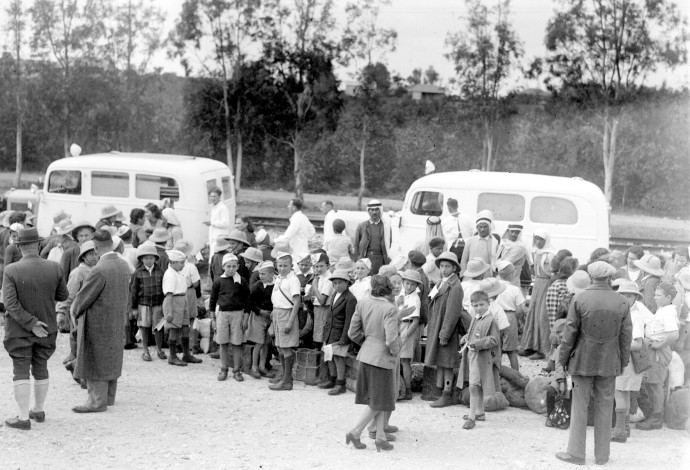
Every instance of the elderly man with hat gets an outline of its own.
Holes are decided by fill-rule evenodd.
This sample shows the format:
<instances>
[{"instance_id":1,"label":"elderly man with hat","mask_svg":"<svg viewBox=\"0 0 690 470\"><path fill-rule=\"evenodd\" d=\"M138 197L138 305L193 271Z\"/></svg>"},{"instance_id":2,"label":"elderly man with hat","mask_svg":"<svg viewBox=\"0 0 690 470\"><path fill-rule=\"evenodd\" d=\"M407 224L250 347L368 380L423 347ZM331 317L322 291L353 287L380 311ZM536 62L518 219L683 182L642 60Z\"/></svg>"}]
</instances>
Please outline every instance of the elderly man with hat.
<instances>
[{"instance_id":1,"label":"elderly man with hat","mask_svg":"<svg viewBox=\"0 0 690 470\"><path fill-rule=\"evenodd\" d=\"M452 404L453 383L454 369L459 366L458 352L460 335L465 333L461 320L463 308L463 291L458 274L460 267L456 255L451 252L444 252L436 259L436 263L441 273L441 280L430 292L428 335L427 346L425 356L425 367L436 367L437 373L437 386L443 390L442 395L439 399L431 403L431 407L444 407Z\"/></svg>"},{"instance_id":2,"label":"elderly man with hat","mask_svg":"<svg viewBox=\"0 0 690 470\"><path fill-rule=\"evenodd\" d=\"M56 349L56 339L58 330L55 311L55 302L67 299L68 293L61 269L58 264L39 258L38 247L41 240L35 228L19 229L16 243L22 252L22 260L5 268L3 279L4 302L6 311L4 340L3 344L13 362L14 374L14 396L19 408L18 417L8 419L5 423L8 427L26 430L31 428L30 418L42 423L45 418L44 405L49 387L48 361ZM34 408L30 410L31 383L30 371L34 378Z\"/></svg>"},{"instance_id":3,"label":"elderly man with hat","mask_svg":"<svg viewBox=\"0 0 690 470\"><path fill-rule=\"evenodd\" d=\"M588 272L593 282L585 291L576 295L571 302L563 334L559 359L565 370L572 376L573 386L568 451L555 454L559 460L579 465L585 465L586 433L589 403L593 399L594 413L595 458L598 465L603 465L609 460L611 436L611 418L613 407L616 376L620 375L629 362L632 331L629 302L610 288L610 281L617 269L604 261L596 261L588 265Z\"/></svg>"},{"instance_id":4,"label":"elderly man with hat","mask_svg":"<svg viewBox=\"0 0 690 470\"><path fill-rule=\"evenodd\" d=\"M109 205L102 208L101 213L101 217L96 224L96 229L113 226L116 227L120 226L125 219L121 210L117 209L114 205Z\"/></svg>"},{"instance_id":5,"label":"elderly man with hat","mask_svg":"<svg viewBox=\"0 0 690 470\"><path fill-rule=\"evenodd\" d=\"M287 207L290 213L289 226L284 234L276 238L276 244L280 241L287 241L293 253L309 253L309 241L316 233L314 227L306 215L302 212L303 206L303 200L295 198L290 200Z\"/></svg>"},{"instance_id":6,"label":"elderly man with hat","mask_svg":"<svg viewBox=\"0 0 690 470\"><path fill-rule=\"evenodd\" d=\"M358 225L355 234L355 240L354 244L357 252L358 259L367 258L371 261L372 267L370 273L372 276L378 273L380 267L389 261L389 254L391 242L391 234L390 219L382 213L382 205L379 200L373 199L367 204L367 211L369 215L369 220L363 222Z\"/></svg>"},{"instance_id":7,"label":"elderly man with hat","mask_svg":"<svg viewBox=\"0 0 690 470\"><path fill-rule=\"evenodd\" d=\"M499 245L496 255L496 261L507 261L513 264L514 269L512 278L507 281L516 287L521 288L520 277L523 267L529 256L528 251L521 239L521 235L523 230L523 225L519 224L509 224Z\"/></svg>"},{"instance_id":8,"label":"elderly man with hat","mask_svg":"<svg viewBox=\"0 0 690 470\"><path fill-rule=\"evenodd\" d=\"M129 306L129 291L130 271L127 262L112 250L113 246L112 237L108 230L101 229L94 232L93 241L99 260L88 274L72 305L71 310L78 322L77 361L74 374L76 378L87 381L88 398L84 405L72 407L75 413L103 412L110 406L114 405L117 388L117 381L122 372L123 354L124 318Z\"/></svg>"},{"instance_id":9,"label":"elderly man with hat","mask_svg":"<svg viewBox=\"0 0 690 470\"><path fill-rule=\"evenodd\" d=\"M69 295L67 299L57 303L56 309L58 326L61 332L69 332L70 336L70 353L63 361L64 366L70 373L74 373L74 368L77 352L77 320L71 314L71 306L77 294L81 288L88 274L98 261L98 254L96 253L93 241L90 240L83 243L80 248L79 260L80 264L72 271L68 277L67 287Z\"/></svg>"},{"instance_id":10,"label":"elderly man with hat","mask_svg":"<svg viewBox=\"0 0 690 470\"><path fill-rule=\"evenodd\" d=\"M463 251L460 263L461 267L461 275L466 270L468 261L474 258L480 258L491 267L485 277L490 277L495 270L496 255L499 247L499 242L496 237L492 234L493 226L493 215L491 211L487 210L482 210L477 214L476 225L477 234L469 238L466 242L465 248Z\"/></svg>"},{"instance_id":11,"label":"elderly man with hat","mask_svg":"<svg viewBox=\"0 0 690 470\"><path fill-rule=\"evenodd\" d=\"M80 263L80 248L83 243L89 240L91 240L96 229L89 221L81 221L76 223L71 231L72 238L78 243L72 247L64 251L60 262L65 280L69 279L70 274Z\"/></svg>"}]
</instances>

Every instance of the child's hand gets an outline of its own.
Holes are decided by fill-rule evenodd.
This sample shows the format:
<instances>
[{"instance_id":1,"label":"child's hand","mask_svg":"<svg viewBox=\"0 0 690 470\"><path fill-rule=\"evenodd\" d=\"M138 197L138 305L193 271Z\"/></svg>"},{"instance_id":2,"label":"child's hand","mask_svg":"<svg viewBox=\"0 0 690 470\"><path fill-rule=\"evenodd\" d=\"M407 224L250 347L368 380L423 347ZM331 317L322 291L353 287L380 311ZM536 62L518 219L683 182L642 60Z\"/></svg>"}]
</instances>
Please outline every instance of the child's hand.
<instances>
[{"instance_id":1,"label":"child's hand","mask_svg":"<svg viewBox=\"0 0 690 470\"><path fill-rule=\"evenodd\" d=\"M465 336L462 336L460 340L460 344L461 346L465 344L467 341L467 335L463 335Z\"/></svg>"},{"instance_id":2,"label":"child's hand","mask_svg":"<svg viewBox=\"0 0 690 470\"><path fill-rule=\"evenodd\" d=\"M476 345L476 341L471 341L470 343L469 341L468 348L469 348L473 350L475 350Z\"/></svg>"},{"instance_id":3,"label":"child's hand","mask_svg":"<svg viewBox=\"0 0 690 470\"><path fill-rule=\"evenodd\" d=\"M291 330L291 326L290 325L286 325L284 328L284 334L289 334Z\"/></svg>"},{"instance_id":4,"label":"child's hand","mask_svg":"<svg viewBox=\"0 0 690 470\"><path fill-rule=\"evenodd\" d=\"M345 346L348 345L348 341L343 339L340 339L336 344L341 346Z\"/></svg>"},{"instance_id":5,"label":"child's hand","mask_svg":"<svg viewBox=\"0 0 690 470\"><path fill-rule=\"evenodd\" d=\"M404 301L403 297L397 297L395 301L396 305L399 307L403 305Z\"/></svg>"},{"instance_id":6,"label":"child's hand","mask_svg":"<svg viewBox=\"0 0 690 470\"><path fill-rule=\"evenodd\" d=\"M448 340L447 339L439 338L439 344L442 346L446 346L448 344Z\"/></svg>"},{"instance_id":7,"label":"child's hand","mask_svg":"<svg viewBox=\"0 0 690 470\"><path fill-rule=\"evenodd\" d=\"M414 306L408 306L410 307L406 307L401 310L400 309L400 313L406 316L411 314L414 312L415 308Z\"/></svg>"}]
</instances>

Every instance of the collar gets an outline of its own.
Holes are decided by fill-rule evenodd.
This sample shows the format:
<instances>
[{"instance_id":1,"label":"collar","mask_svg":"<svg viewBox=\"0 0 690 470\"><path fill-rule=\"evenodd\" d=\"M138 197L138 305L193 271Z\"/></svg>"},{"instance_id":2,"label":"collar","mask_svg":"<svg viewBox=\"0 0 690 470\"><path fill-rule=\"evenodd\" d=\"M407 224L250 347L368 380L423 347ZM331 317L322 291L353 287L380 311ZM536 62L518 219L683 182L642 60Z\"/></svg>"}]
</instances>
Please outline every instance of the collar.
<instances>
[{"instance_id":1,"label":"collar","mask_svg":"<svg viewBox=\"0 0 690 470\"><path fill-rule=\"evenodd\" d=\"M101 259L113 258L118 257L118 253L117 253L113 251L110 251L100 256L100 260Z\"/></svg>"},{"instance_id":2,"label":"collar","mask_svg":"<svg viewBox=\"0 0 690 470\"><path fill-rule=\"evenodd\" d=\"M489 308L481 316L477 314L475 314L475 319L481 319L488 315L492 314L492 313L489 306Z\"/></svg>"},{"instance_id":3,"label":"collar","mask_svg":"<svg viewBox=\"0 0 690 470\"><path fill-rule=\"evenodd\" d=\"M150 275L154 269L156 265L154 263L150 268L145 266L144 264L144 268L149 272Z\"/></svg>"},{"instance_id":4,"label":"collar","mask_svg":"<svg viewBox=\"0 0 690 470\"><path fill-rule=\"evenodd\" d=\"M237 273L235 273L232 277L233 281L236 283L241 284L241 280L242 280L241 276ZM226 276L224 272L220 277L225 278L229 278L229 276Z\"/></svg>"},{"instance_id":5,"label":"collar","mask_svg":"<svg viewBox=\"0 0 690 470\"><path fill-rule=\"evenodd\" d=\"M373 222L370 218L369 220L369 224L372 225L378 225L382 220L383 219L379 219L377 222Z\"/></svg>"}]
</instances>

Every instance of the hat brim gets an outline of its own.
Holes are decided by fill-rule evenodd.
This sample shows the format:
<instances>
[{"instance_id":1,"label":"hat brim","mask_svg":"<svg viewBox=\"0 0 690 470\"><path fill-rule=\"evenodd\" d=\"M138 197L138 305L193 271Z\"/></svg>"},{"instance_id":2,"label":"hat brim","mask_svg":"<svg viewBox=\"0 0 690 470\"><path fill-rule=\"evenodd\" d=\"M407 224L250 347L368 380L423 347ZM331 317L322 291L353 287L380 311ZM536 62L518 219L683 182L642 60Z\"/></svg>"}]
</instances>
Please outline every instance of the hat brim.
<instances>
[{"instance_id":1,"label":"hat brim","mask_svg":"<svg viewBox=\"0 0 690 470\"><path fill-rule=\"evenodd\" d=\"M121 211L112 211L101 215L101 219L104 219L119 215L121 219L124 219L124 217Z\"/></svg>"},{"instance_id":2,"label":"hat brim","mask_svg":"<svg viewBox=\"0 0 690 470\"><path fill-rule=\"evenodd\" d=\"M644 299L643 298L643 294L637 291L633 291L621 290L616 291L620 294L633 294L637 296L638 300Z\"/></svg>"},{"instance_id":3,"label":"hat brim","mask_svg":"<svg viewBox=\"0 0 690 470\"><path fill-rule=\"evenodd\" d=\"M147 239L155 243L163 242L168 240L170 239L170 235L169 234L165 237L155 237L151 236Z\"/></svg>"},{"instance_id":4,"label":"hat brim","mask_svg":"<svg viewBox=\"0 0 690 470\"><path fill-rule=\"evenodd\" d=\"M74 238L76 239L77 237L77 232L82 229L84 228L88 228L92 230L92 232L95 232L96 230L95 226L88 224L90 225L85 224L81 224L74 227L71 232Z\"/></svg>"},{"instance_id":5,"label":"hat brim","mask_svg":"<svg viewBox=\"0 0 690 470\"><path fill-rule=\"evenodd\" d=\"M74 229L74 227L67 227L69 228L61 229L56 229L56 234L59 235L65 235L72 232Z\"/></svg>"},{"instance_id":6,"label":"hat brim","mask_svg":"<svg viewBox=\"0 0 690 470\"><path fill-rule=\"evenodd\" d=\"M499 283L499 287L496 290L492 291L488 291L487 294L490 297L495 297L499 295L506 290L507 286L503 283Z\"/></svg>"},{"instance_id":7,"label":"hat brim","mask_svg":"<svg viewBox=\"0 0 690 470\"><path fill-rule=\"evenodd\" d=\"M39 243L44 240L42 237L35 237L30 239L22 240L18 240L14 243L17 245L26 245L34 243Z\"/></svg>"},{"instance_id":8,"label":"hat brim","mask_svg":"<svg viewBox=\"0 0 690 470\"><path fill-rule=\"evenodd\" d=\"M451 263L455 265L456 269L459 271L461 268L460 264L453 260L454 259L446 258L437 258L435 261L435 265L440 268L440 264L442 261L446 261Z\"/></svg>"},{"instance_id":9,"label":"hat brim","mask_svg":"<svg viewBox=\"0 0 690 470\"><path fill-rule=\"evenodd\" d=\"M331 275L329 278L330 281L337 280L341 280L350 283L351 281L351 279L336 275L337 276Z\"/></svg>"},{"instance_id":10,"label":"hat brim","mask_svg":"<svg viewBox=\"0 0 690 470\"><path fill-rule=\"evenodd\" d=\"M243 240L235 237L230 236L226 236L223 238L227 241L235 241L239 243L245 244L245 245L249 246L250 244L247 240Z\"/></svg>"},{"instance_id":11,"label":"hat brim","mask_svg":"<svg viewBox=\"0 0 690 470\"><path fill-rule=\"evenodd\" d=\"M241 256L246 259L257 263L260 263L264 261L263 259L257 259L259 258L251 255L247 255L244 253L242 253L238 256Z\"/></svg>"},{"instance_id":12,"label":"hat brim","mask_svg":"<svg viewBox=\"0 0 690 470\"><path fill-rule=\"evenodd\" d=\"M476 277L485 273L490 269L490 265L486 265L482 270L473 271L469 270L466 270L463 274L464 277L468 277L472 278Z\"/></svg>"},{"instance_id":13,"label":"hat brim","mask_svg":"<svg viewBox=\"0 0 690 470\"><path fill-rule=\"evenodd\" d=\"M402 275L401 275L401 276L403 280L406 280L420 284L422 283L421 279L416 279L408 276Z\"/></svg>"},{"instance_id":14,"label":"hat brim","mask_svg":"<svg viewBox=\"0 0 690 470\"><path fill-rule=\"evenodd\" d=\"M665 271L661 268L657 269L652 268L645 264L640 262L640 260L637 260L633 261L634 265L643 271L649 274L651 274L657 276L661 276L665 275Z\"/></svg>"}]
</instances>

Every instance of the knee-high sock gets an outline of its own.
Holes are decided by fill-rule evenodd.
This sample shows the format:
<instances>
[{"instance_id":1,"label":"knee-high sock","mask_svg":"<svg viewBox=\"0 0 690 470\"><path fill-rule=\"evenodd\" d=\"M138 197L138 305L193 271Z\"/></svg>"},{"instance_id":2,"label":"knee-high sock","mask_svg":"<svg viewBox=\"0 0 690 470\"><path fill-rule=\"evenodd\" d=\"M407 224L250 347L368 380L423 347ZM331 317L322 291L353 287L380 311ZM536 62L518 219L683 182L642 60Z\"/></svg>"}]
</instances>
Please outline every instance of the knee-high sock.
<instances>
[{"instance_id":1,"label":"knee-high sock","mask_svg":"<svg viewBox=\"0 0 690 470\"><path fill-rule=\"evenodd\" d=\"M44 407L48 392L49 388L49 379L44 379L42 380L34 380L34 397L35 403L33 411L38 412L44 411Z\"/></svg>"},{"instance_id":2,"label":"knee-high sock","mask_svg":"<svg viewBox=\"0 0 690 470\"><path fill-rule=\"evenodd\" d=\"M30 380L20 380L18 381L14 381L14 396L17 403L19 407L19 419L24 421L29 419L30 398L31 392L31 387Z\"/></svg>"}]
</instances>

